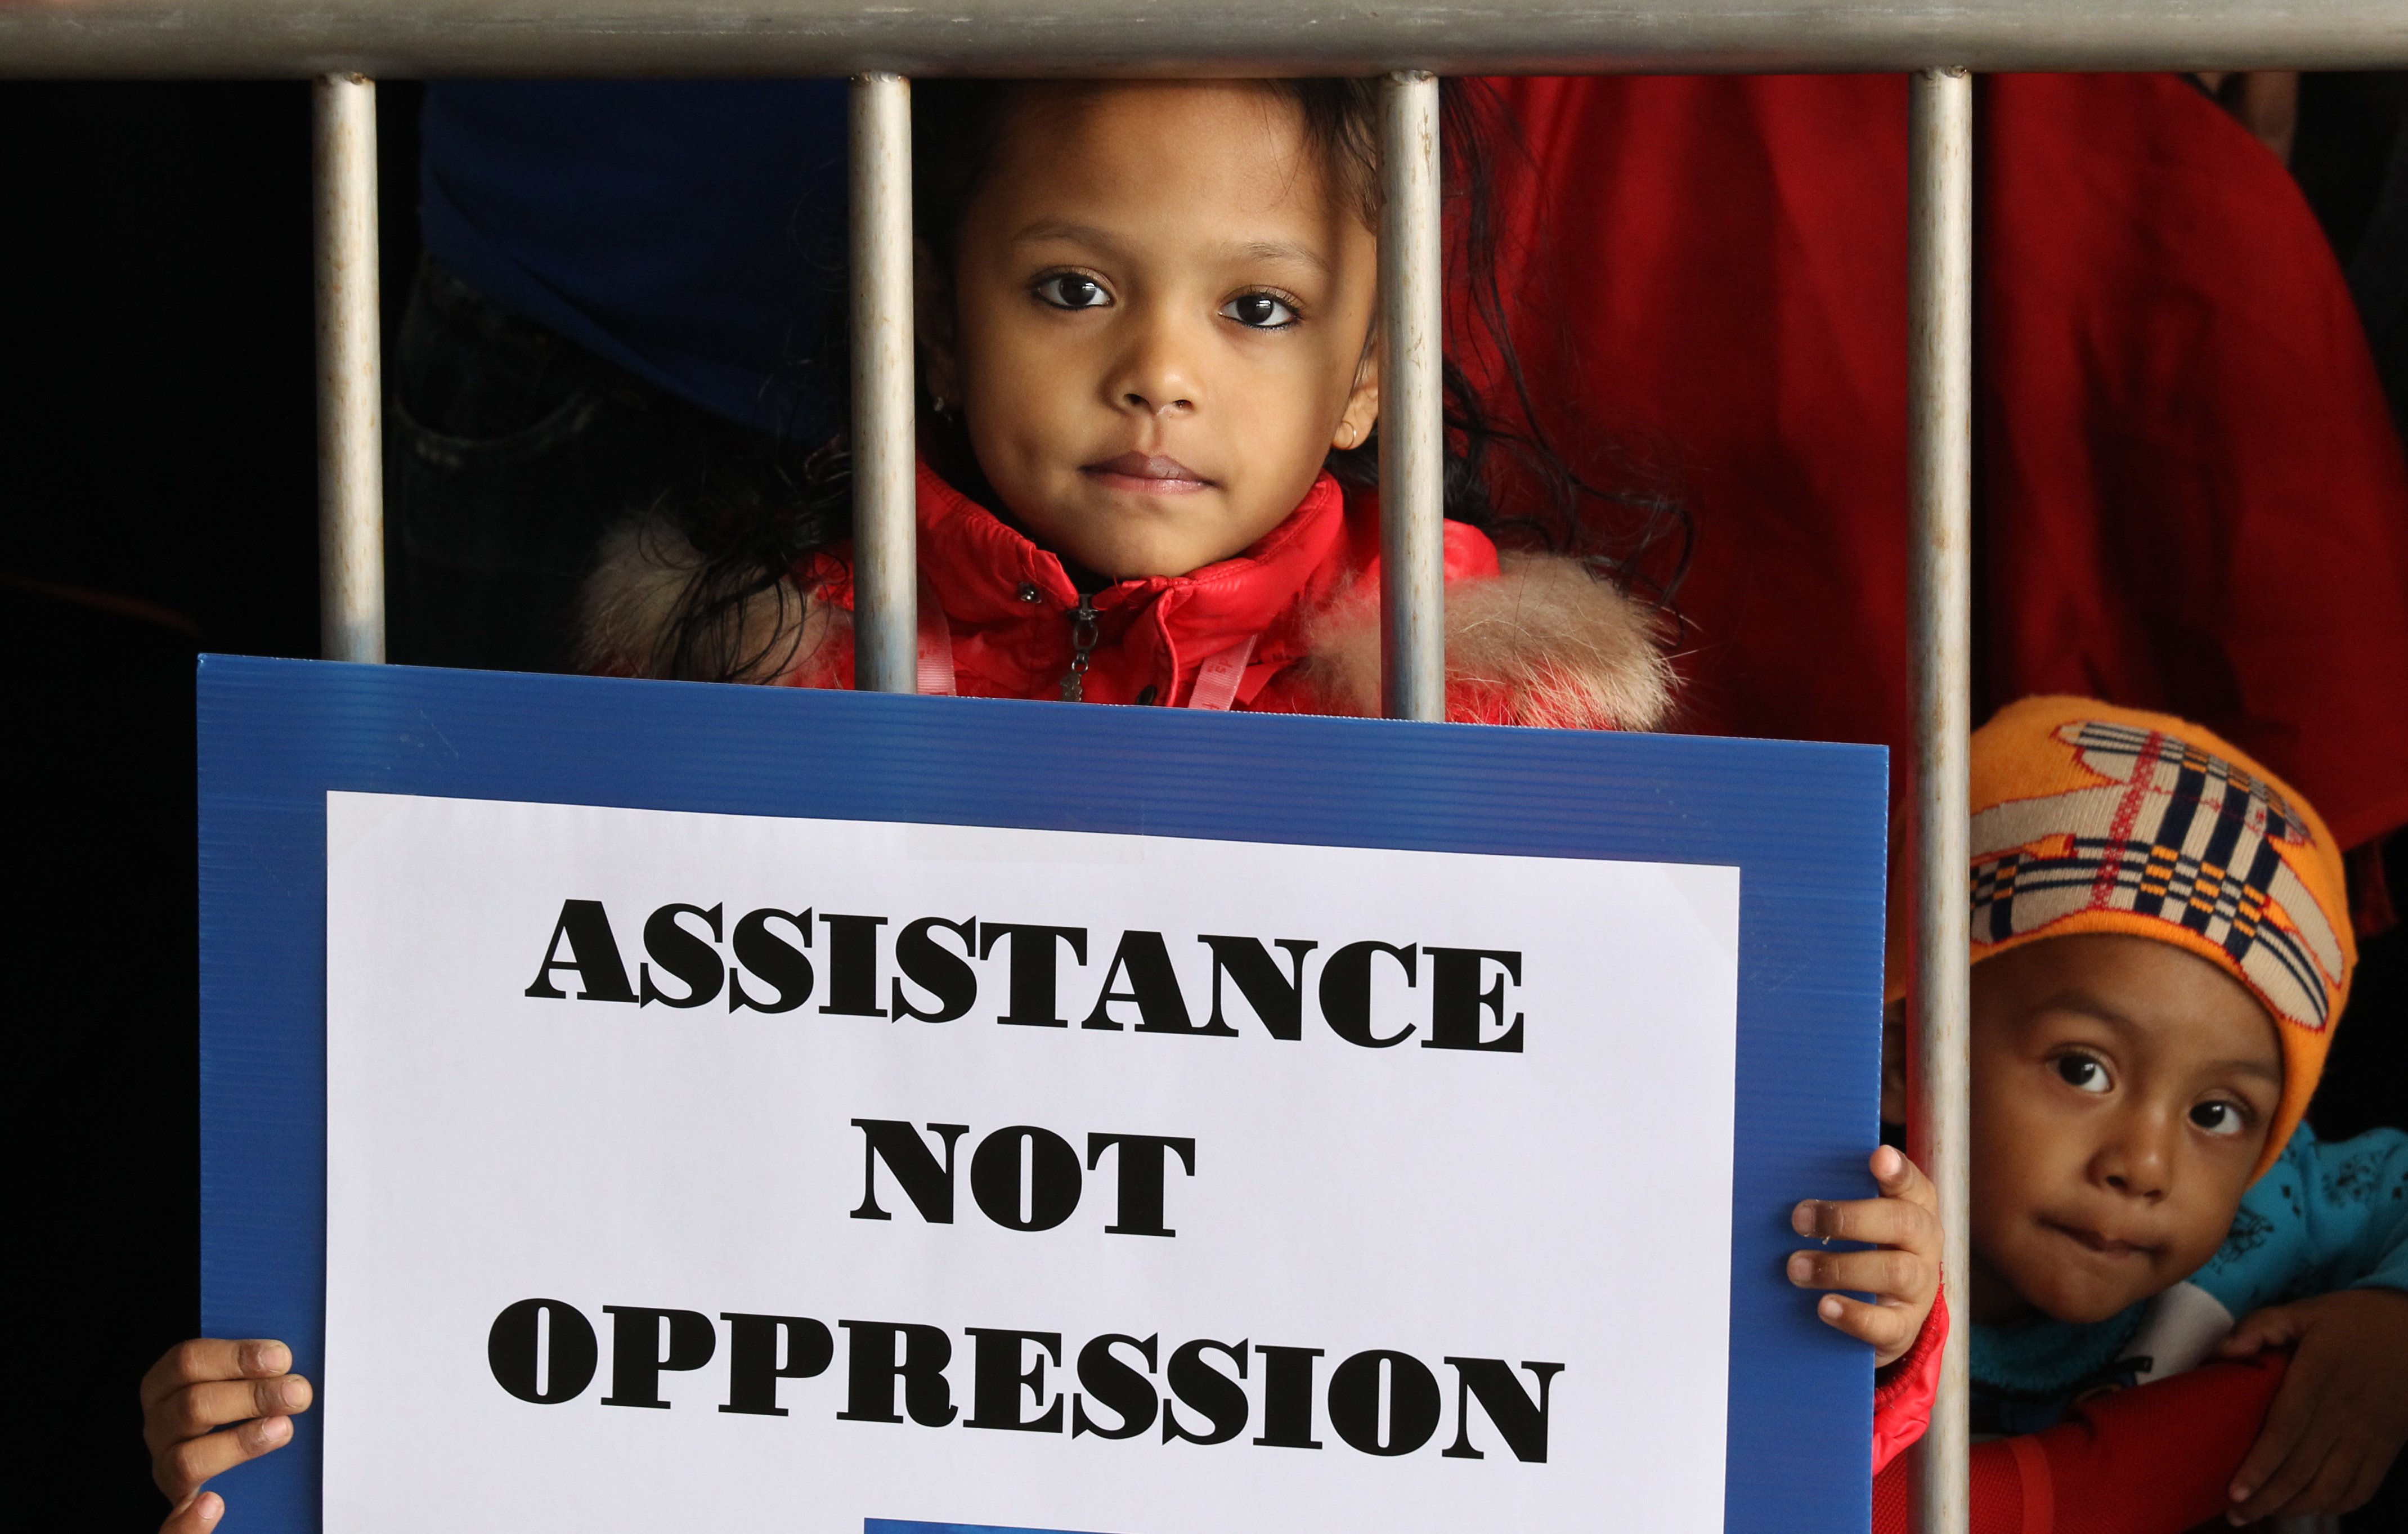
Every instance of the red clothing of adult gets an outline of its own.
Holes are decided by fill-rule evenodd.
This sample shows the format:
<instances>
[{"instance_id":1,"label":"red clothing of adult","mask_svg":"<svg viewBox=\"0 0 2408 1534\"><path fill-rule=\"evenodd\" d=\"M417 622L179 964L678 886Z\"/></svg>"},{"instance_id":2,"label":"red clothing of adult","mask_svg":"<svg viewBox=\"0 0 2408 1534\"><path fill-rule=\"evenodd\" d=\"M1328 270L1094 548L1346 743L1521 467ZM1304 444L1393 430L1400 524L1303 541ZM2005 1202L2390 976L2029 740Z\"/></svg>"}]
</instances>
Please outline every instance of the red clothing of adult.
<instances>
[{"instance_id":1,"label":"red clothing of adult","mask_svg":"<svg viewBox=\"0 0 2408 1534\"><path fill-rule=\"evenodd\" d=\"M2287 1354L2265 1353L2244 1360L2210 1363L2183 1374L2103 1397L2074 1408L2066 1421L2042 1433L1978 1444L1971 1454L1971 1534L2178 1534L2218 1519L2230 1505L2226 1487L2258 1435L2287 1362ZM1872 1534L1909 1534L1910 1463L1901 1455L1874 1476Z\"/></svg>"},{"instance_id":2,"label":"red clothing of adult","mask_svg":"<svg viewBox=\"0 0 2408 1534\"><path fill-rule=\"evenodd\" d=\"M2346 846L2408 823L2408 478L2347 290L2319 228L2281 165L2187 82L2172 76L2000 76L1980 81L1977 237L1977 716L2024 695L2070 692L2196 718L2264 760L2308 796ZM1504 79L1495 82L1531 154L1499 156L1500 264L1514 332L1547 424L1610 482L1631 478L1596 444L1614 444L1695 509L1701 539L1680 605L1690 623L1679 729L1909 745L1906 469L1907 101L1901 77Z\"/></svg>"}]
</instances>

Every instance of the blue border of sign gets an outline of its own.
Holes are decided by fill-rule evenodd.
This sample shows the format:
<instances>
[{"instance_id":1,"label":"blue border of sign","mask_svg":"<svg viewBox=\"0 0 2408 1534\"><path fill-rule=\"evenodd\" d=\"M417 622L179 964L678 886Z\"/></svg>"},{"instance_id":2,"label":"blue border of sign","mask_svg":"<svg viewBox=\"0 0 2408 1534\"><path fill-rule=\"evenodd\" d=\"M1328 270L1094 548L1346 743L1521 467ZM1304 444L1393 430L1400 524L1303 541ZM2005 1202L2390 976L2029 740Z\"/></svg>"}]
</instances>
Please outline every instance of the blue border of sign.
<instances>
[{"instance_id":1,"label":"blue border of sign","mask_svg":"<svg viewBox=\"0 0 2408 1534\"><path fill-rule=\"evenodd\" d=\"M284 1338L314 1379L322 1342L324 1234L324 794L337 790L800 817L962 824L1320 844L1729 865L1742 868L1726 1528L1735 1531L1860 1532L1870 1519L1870 1354L1819 1324L1782 1273L1794 1199L1870 1193L1863 1157L1876 1141L1887 754L1874 747L934 698L206 656L199 670L203 1326L209 1335ZM319 1528L319 1436L304 1416L294 1444L221 1481L244 1528L302 1534Z\"/></svg>"}]
</instances>

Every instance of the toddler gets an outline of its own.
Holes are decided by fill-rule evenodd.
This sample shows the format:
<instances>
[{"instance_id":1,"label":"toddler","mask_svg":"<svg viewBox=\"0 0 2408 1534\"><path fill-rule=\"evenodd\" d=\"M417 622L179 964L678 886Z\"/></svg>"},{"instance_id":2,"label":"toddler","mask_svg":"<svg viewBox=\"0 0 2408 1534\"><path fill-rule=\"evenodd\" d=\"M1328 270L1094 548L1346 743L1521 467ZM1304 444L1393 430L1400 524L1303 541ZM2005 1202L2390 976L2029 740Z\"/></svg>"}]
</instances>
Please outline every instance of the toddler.
<instances>
[{"instance_id":1,"label":"toddler","mask_svg":"<svg viewBox=\"0 0 2408 1534\"><path fill-rule=\"evenodd\" d=\"M2224 740L2181 720L2071 698L2045 696L2008 707L1972 738L1971 1272L1968 1275L1976 1433L2035 1434L2086 1396L2275 1345L2298 1349L2256 1444L2226 1487L2232 1521L2345 1511L2372 1496L2408 1431L2408 1134L2387 1129L2325 1144L2303 1123L2356 962L2339 851L2306 802ZM1892 1042L1885 1117L1903 1118L1903 1050Z\"/></svg>"}]
</instances>

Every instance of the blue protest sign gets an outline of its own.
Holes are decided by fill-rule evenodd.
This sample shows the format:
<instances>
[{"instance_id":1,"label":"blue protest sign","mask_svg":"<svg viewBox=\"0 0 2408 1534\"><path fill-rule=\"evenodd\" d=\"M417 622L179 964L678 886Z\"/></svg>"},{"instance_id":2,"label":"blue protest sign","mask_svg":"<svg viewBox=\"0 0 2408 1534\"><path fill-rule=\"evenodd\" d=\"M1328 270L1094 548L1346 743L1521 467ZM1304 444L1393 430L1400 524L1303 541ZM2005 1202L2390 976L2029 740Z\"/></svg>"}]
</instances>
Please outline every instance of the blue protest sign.
<instances>
[{"instance_id":1,"label":"blue protest sign","mask_svg":"<svg viewBox=\"0 0 2408 1534\"><path fill-rule=\"evenodd\" d=\"M284 1337L324 1394L294 1444L225 1485L252 1527L355 1528L427 1520L590 1527L684 1515L836 1529L1074 1528L1129 1534L1252 1525L1459 1527L1470 1507L1534 1530L1638 1505L1739 1529L1861 1528L1869 1508L1870 1360L1782 1277L1794 1200L1860 1193L1875 1130L1886 763L1875 748L869 695L212 658L201 669L205 1325L213 1335Z\"/></svg>"}]
</instances>

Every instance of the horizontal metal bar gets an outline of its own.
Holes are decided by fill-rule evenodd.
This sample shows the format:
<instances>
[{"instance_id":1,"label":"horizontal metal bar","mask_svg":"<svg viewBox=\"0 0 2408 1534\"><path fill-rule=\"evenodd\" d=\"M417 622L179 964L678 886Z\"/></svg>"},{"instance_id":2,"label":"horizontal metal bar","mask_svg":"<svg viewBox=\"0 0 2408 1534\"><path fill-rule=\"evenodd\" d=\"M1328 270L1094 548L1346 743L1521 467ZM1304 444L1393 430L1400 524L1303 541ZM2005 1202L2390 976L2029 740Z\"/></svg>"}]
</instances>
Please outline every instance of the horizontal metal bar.
<instances>
[{"instance_id":1,"label":"horizontal metal bar","mask_svg":"<svg viewBox=\"0 0 2408 1534\"><path fill-rule=\"evenodd\" d=\"M295 77L351 72L391 78L462 76L724 76L1218 74L1223 75L1374 74L1405 67L1452 74L1900 71L1948 65L1984 71L2383 67L2408 65L2408 2L2386 0L1386 0L1375 7L1337 0L955 0L865 6L858 0L0 0L0 77Z\"/></svg>"}]
</instances>

